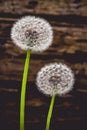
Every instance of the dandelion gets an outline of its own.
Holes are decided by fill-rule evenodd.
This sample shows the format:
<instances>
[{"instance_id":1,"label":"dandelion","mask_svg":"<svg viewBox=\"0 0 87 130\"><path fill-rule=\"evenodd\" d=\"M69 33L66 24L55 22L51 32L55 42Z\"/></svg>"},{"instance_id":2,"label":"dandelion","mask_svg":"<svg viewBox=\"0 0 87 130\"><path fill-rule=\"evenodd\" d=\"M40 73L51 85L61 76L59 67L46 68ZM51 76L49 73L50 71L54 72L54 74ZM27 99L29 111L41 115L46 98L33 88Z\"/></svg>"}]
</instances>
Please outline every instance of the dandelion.
<instances>
[{"instance_id":1,"label":"dandelion","mask_svg":"<svg viewBox=\"0 0 87 130\"><path fill-rule=\"evenodd\" d=\"M13 41L13 43L19 47L23 50L26 50L27 51L25 63L24 68L22 84L21 94L20 103L20 130L24 130L24 119L25 103L26 86L26 85L28 73L29 66L30 60L30 53L31 51L35 52L39 51L40 52L45 51L52 43L53 36L53 32L51 27L49 23L45 20L41 18L33 16L26 16L24 17L23 17L16 22L13 26L11 30L11 37Z\"/></svg>"},{"instance_id":2,"label":"dandelion","mask_svg":"<svg viewBox=\"0 0 87 130\"><path fill-rule=\"evenodd\" d=\"M74 81L74 76L71 69L67 66L65 64L59 63L51 63L47 65L46 65L38 72L36 82L37 85L39 90L43 92L44 94L52 96L53 95L57 95L61 96L67 93L71 90L72 90Z\"/></svg>"},{"instance_id":3,"label":"dandelion","mask_svg":"<svg viewBox=\"0 0 87 130\"><path fill-rule=\"evenodd\" d=\"M53 32L51 27L49 23L45 20L41 18L33 16L26 16L20 19L14 24L12 29L11 32L11 37L14 43L15 44L22 49L25 50L40 51L40 52L45 50L48 49L49 46L51 45L53 37Z\"/></svg>"},{"instance_id":4,"label":"dandelion","mask_svg":"<svg viewBox=\"0 0 87 130\"><path fill-rule=\"evenodd\" d=\"M57 95L60 96L64 95L70 91L72 90L74 83L74 75L72 71L67 65L60 63L51 63L47 65L46 65L42 68L41 69L38 73L37 75L36 82L39 92L40 90L43 94L47 95L52 96L52 97L48 113L46 126L46 130L49 130L51 117L52 116L52 112L55 99L56 94Z\"/></svg>"}]
</instances>

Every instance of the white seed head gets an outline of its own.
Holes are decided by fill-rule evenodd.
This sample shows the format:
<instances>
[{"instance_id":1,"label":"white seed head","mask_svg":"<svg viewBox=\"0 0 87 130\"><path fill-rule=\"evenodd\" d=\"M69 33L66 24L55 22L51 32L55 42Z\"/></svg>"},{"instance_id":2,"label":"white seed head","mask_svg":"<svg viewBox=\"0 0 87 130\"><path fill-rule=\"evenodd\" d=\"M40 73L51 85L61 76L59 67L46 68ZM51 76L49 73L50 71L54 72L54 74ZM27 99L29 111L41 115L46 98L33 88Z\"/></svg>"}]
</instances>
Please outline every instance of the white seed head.
<instances>
[{"instance_id":1,"label":"white seed head","mask_svg":"<svg viewBox=\"0 0 87 130\"><path fill-rule=\"evenodd\" d=\"M38 89L43 93L47 95L53 96L51 95L57 95L61 96L67 93L72 90L74 82L74 75L72 71L67 65L60 63L51 63L47 65L46 65L42 68L41 69L38 73L37 75L36 82Z\"/></svg>"},{"instance_id":2,"label":"white seed head","mask_svg":"<svg viewBox=\"0 0 87 130\"><path fill-rule=\"evenodd\" d=\"M28 50L29 49L33 51L43 51L47 49L48 49L48 48L52 43L53 36L53 32L51 27L49 23L45 20L41 18L33 16L26 16L24 17L23 17L16 22L13 26L11 30L11 37L14 43L15 44L19 47L24 50Z\"/></svg>"}]
</instances>

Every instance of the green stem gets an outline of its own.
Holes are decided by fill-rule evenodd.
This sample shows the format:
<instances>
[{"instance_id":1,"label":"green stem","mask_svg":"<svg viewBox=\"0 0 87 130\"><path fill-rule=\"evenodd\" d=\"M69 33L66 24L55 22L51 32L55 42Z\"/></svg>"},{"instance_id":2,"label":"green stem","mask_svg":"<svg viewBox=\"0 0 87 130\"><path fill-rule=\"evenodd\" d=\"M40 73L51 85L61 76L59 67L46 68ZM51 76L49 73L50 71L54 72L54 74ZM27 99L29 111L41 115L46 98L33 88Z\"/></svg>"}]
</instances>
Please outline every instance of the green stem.
<instances>
[{"instance_id":1,"label":"green stem","mask_svg":"<svg viewBox=\"0 0 87 130\"><path fill-rule=\"evenodd\" d=\"M55 99L55 95L53 95L51 99L51 101L48 113L46 125L46 130L49 130L50 129L50 125L52 114L54 103Z\"/></svg>"},{"instance_id":2,"label":"green stem","mask_svg":"<svg viewBox=\"0 0 87 130\"><path fill-rule=\"evenodd\" d=\"M24 125L25 111L25 99L26 91L26 87L28 72L30 60L30 50L28 50L26 56L26 58L25 62L23 75L22 84L21 92L20 105L20 130L24 130Z\"/></svg>"}]
</instances>

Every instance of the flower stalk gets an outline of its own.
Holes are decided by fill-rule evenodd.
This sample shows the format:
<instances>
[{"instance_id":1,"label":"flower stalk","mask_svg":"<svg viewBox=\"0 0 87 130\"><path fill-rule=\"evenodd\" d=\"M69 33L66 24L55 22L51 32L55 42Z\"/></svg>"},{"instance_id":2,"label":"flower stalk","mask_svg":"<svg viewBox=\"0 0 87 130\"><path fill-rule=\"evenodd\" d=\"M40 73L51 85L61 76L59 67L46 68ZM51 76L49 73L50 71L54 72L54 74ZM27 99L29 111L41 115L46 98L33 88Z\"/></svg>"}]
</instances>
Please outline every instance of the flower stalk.
<instances>
[{"instance_id":1,"label":"flower stalk","mask_svg":"<svg viewBox=\"0 0 87 130\"><path fill-rule=\"evenodd\" d=\"M20 105L20 130L24 130L24 125L25 111L25 101L26 89L27 79L29 67L30 61L30 50L28 50L26 55L26 59L25 62L23 75L22 84L21 92Z\"/></svg>"},{"instance_id":2,"label":"flower stalk","mask_svg":"<svg viewBox=\"0 0 87 130\"><path fill-rule=\"evenodd\" d=\"M51 117L52 117L53 108L55 100L55 95L53 95L51 99L51 101L48 113L47 118L46 126L46 130L50 130Z\"/></svg>"}]
</instances>

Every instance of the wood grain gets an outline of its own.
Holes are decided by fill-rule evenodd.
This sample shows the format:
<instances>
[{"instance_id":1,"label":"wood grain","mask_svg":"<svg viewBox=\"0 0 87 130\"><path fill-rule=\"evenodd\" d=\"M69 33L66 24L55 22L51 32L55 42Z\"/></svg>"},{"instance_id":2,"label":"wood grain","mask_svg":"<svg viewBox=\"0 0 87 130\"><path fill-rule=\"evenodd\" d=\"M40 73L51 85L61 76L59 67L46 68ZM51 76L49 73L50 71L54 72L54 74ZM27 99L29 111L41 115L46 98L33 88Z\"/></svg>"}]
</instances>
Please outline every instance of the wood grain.
<instances>
[{"instance_id":1,"label":"wood grain","mask_svg":"<svg viewBox=\"0 0 87 130\"><path fill-rule=\"evenodd\" d=\"M47 97L39 92L35 83L37 73L41 67L47 63L54 62L61 62L70 65L75 75L75 83L73 91L66 95L62 97L56 97L51 126L51 130L78 130L76 129L82 130L87 128L87 74L87 2L84 0L72 0L68 1L60 0L47 0L41 1L43 0L38 1L34 0L33 1L27 0L24 2L23 0L19 1L17 0L13 1L7 0L9 1L1 1L0 6L0 114L0 130L6 130L6 128L10 130L19 130L19 104L20 100L21 82L26 53L15 46L12 42L10 35L10 31L13 24L16 20L22 16L27 15L34 15L45 18L49 21L53 28L54 33L54 37L52 46L46 51L42 53L31 53L31 59L28 80L27 86L26 101L26 115L25 120L26 130L33 130L37 129L40 130L44 130L45 128L46 117L49 106L50 101L50 97Z\"/></svg>"}]
</instances>

